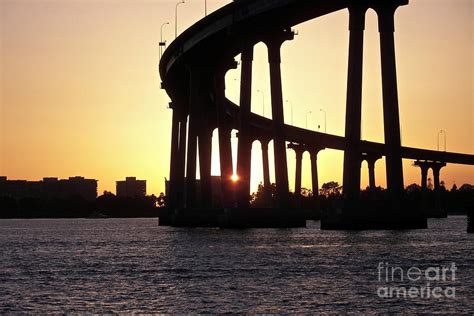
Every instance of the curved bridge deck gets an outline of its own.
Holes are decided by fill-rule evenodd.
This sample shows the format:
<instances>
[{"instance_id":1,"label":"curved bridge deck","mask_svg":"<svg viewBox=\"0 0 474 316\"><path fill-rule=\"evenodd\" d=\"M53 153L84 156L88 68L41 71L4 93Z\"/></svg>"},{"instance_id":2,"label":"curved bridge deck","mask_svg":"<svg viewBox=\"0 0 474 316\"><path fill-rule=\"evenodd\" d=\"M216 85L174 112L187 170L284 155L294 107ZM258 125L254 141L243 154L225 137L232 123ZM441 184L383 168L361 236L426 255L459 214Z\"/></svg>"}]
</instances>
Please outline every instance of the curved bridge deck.
<instances>
[{"instance_id":1,"label":"curved bridge deck","mask_svg":"<svg viewBox=\"0 0 474 316\"><path fill-rule=\"evenodd\" d=\"M312 183L316 210L319 206L318 199L317 153L320 149L329 148L344 151L344 200L342 226L359 221L373 222L375 227L402 227L425 226L421 220L407 217L403 202L403 158L418 160L424 176L427 162L438 175L434 187L439 188L439 169L449 163L474 165L474 155L405 147L401 146L394 38L394 15L397 7L409 4L407 0L236 0L199 21L184 32L167 48L162 57L159 68L164 88L172 100L173 115L169 203L171 209L192 209L212 206L213 191L219 191L222 208L249 209L251 144L256 139L262 141L265 196L271 195L270 190L268 163L268 141L274 140L277 209L288 209L288 196L287 145L297 152L297 188L301 188L301 170L299 158L302 151L310 151L312 163ZM284 124L281 76L281 45L294 37L291 26L344 9L349 11L349 52L345 136L343 137L298 128ZM363 43L366 12L370 7L377 13L380 35L385 144L360 140L363 55ZM384 207L389 209L392 215L367 221L369 215L360 210L365 208L359 201L361 161L368 160L371 186L375 186L374 162L382 156L386 157L388 200ZM264 42L268 49L271 88L272 120L251 113L253 46L259 42ZM225 73L236 66L234 57L241 54L241 85L239 106L225 98ZM211 171L211 134L216 127L219 133L219 150L221 174L219 189L213 188ZM232 180L232 155L230 141L232 128L239 130L237 169L239 180L235 189ZM196 161L198 157L201 179L196 181ZM295 195L297 199L301 192L297 189Z\"/></svg>"}]
</instances>

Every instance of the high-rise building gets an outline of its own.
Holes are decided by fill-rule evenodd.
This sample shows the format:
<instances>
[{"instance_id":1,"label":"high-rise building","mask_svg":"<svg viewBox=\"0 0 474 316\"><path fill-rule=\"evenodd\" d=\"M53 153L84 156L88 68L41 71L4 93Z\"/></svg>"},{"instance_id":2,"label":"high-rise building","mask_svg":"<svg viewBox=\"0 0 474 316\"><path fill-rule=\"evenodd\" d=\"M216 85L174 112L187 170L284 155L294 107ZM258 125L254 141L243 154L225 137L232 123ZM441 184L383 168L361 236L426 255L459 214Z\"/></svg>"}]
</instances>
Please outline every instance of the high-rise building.
<instances>
[{"instance_id":1,"label":"high-rise building","mask_svg":"<svg viewBox=\"0 0 474 316\"><path fill-rule=\"evenodd\" d=\"M116 184L116 195L120 197L141 197L146 195L146 180L137 180L136 177L126 177L125 181L117 181Z\"/></svg>"}]
</instances>

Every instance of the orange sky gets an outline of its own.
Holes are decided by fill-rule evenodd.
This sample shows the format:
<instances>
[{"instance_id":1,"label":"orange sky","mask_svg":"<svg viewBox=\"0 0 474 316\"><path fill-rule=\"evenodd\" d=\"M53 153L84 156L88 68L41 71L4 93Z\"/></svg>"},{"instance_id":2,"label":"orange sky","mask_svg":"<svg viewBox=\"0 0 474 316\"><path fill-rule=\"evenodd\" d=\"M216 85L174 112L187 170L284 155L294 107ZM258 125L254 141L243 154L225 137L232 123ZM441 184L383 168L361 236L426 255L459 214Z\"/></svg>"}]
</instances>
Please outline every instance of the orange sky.
<instances>
[{"instance_id":1,"label":"orange sky","mask_svg":"<svg viewBox=\"0 0 474 316\"><path fill-rule=\"evenodd\" d=\"M0 118L0 174L13 179L40 179L45 176L67 177L77 175L99 179L99 191L108 190L115 192L115 181L131 175L148 181L148 193L158 193L164 190L164 178L168 177L171 112L166 108L169 100L164 91L159 89L160 80L157 72L159 31L161 23L172 22L163 31L168 42L174 38L174 0L0 0L0 85L1 89ZM438 130L447 130L447 150L474 154L473 69L474 3L470 0L411 0L410 5L400 8L396 16L396 42L401 123L403 145L436 150ZM295 27L299 33L295 40L284 44L282 69L285 106L285 121L291 123L290 104L293 104L294 124L304 128L308 110L308 128L324 130L322 108L327 112L327 132L343 136L347 68L348 24L346 11L342 11ZM371 10L367 16L365 52L363 106L363 139L383 142L383 132L379 49L375 14ZM264 90L266 115L270 114L270 91L265 47L260 43L256 48L254 89L252 111L261 114L263 97L256 90ZM319 154L320 183L342 179L342 153L328 150ZM204 0L189 0L179 7L179 31L191 25L204 15ZM453 184L474 183L474 167L449 165L442 172L441 177L449 187ZM238 69L227 74L227 96L236 102L239 73ZM259 145L254 145L252 183L254 187L262 178ZM419 172L408 160L404 162L405 184L419 182ZM294 178L294 153L288 152L290 186L292 190ZM303 186L310 187L309 157L305 156ZM377 162L377 184L385 185L384 163ZM212 11L230 1L208 0L208 10ZM367 168L362 168L362 187L367 184ZM213 173L218 174L218 163L213 163ZM212 162L218 160L215 151Z\"/></svg>"}]
</instances>

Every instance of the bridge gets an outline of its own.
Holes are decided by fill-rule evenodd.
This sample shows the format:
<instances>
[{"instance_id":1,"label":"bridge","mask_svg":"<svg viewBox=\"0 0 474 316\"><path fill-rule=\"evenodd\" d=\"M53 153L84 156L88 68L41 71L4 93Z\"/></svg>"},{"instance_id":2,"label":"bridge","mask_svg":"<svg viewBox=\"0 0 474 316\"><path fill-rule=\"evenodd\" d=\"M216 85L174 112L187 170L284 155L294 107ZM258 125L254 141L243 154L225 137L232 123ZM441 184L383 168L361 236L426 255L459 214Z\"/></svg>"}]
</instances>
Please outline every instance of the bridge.
<instances>
[{"instance_id":1,"label":"bridge","mask_svg":"<svg viewBox=\"0 0 474 316\"><path fill-rule=\"evenodd\" d=\"M258 140L262 143L264 186L269 188L268 143L272 140L274 144L277 207L265 216L278 218L276 226L286 226L283 222L302 223L298 220L292 221L296 213L289 211L289 190L287 160L287 146L294 150L309 151L312 157L313 191L317 193L317 152L326 148L344 151L343 188L344 203L341 215L336 219L327 220L328 227L339 228L350 227L352 222L360 222L356 227L383 228L413 228L426 226L426 219L421 216L414 218L404 202L403 193L404 188L402 158L423 161L474 165L474 155L405 147L401 146L394 34L394 14L397 8L408 4L408 0L239 0L225 6L194 24L173 41L163 54L159 68L163 87L172 100L169 106L173 109L171 145L170 182L168 201L170 213L163 216L163 224L173 224L173 214L189 211L195 216L210 211L212 198L211 171L212 131L218 129L221 184L222 212L241 212L248 215L250 189L251 149L253 141ZM345 137L312 131L285 124L284 119L281 74L281 45L294 39L293 26L341 10L349 10L349 53L345 125ZM383 101L384 143L361 141L361 108L365 14L370 7L377 13L380 38ZM386 159L388 201L374 210L377 220L369 220L364 210L372 207L360 203L360 165L368 156ZM254 46L262 41L267 47L270 73L272 120L251 112L252 67ZM234 57L241 54L240 104L235 104L225 97L225 76L228 70L238 67ZM234 128L238 130L237 172L239 179L236 189L232 180L231 132ZM200 176L199 189L196 179L196 161L199 157ZM301 180L301 169L297 160L297 182ZM374 171L370 170L370 179L375 179ZM372 222L367 227L362 222Z\"/></svg>"}]
</instances>

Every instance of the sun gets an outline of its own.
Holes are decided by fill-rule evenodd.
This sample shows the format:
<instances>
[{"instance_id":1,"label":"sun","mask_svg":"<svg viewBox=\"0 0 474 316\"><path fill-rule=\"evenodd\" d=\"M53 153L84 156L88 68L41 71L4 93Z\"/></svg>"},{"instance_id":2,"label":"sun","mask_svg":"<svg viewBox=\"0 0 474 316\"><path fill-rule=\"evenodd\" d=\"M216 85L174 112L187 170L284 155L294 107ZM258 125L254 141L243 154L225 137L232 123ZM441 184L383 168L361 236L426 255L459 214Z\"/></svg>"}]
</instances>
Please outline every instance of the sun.
<instances>
[{"instance_id":1,"label":"sun","mask_svg":"<svg viewBox=\"0 0 474 316\"><path fill-rule=\"evenodd\" d=\"M233 174L231 177L231 179L233 182L237 182L239 179L238 175L237 174Z\"/></svg>"}]
</instances>

